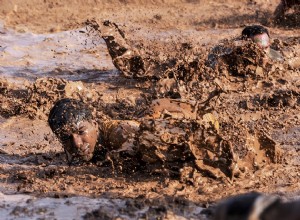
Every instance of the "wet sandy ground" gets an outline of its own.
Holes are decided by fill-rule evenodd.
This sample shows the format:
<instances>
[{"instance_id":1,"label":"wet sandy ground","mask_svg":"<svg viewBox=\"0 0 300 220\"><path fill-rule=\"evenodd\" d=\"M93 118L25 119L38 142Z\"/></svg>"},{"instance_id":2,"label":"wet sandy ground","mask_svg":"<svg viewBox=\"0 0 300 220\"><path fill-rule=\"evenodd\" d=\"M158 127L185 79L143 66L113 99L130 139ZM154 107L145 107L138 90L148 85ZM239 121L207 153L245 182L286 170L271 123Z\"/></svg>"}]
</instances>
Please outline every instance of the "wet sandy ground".
<instances>
[{"instance_id":1,"label":"wet sandy ground","mask_svg":"<svg viewBox=\"0 0 300 220\"><path fill-rule=\"evenodd\" d=\"M274 26L265 18L276 8L277 2L247 1L222 1L217 2L187 1L179 1L169 4L154 1L148 5L141 1L129 2L114 1L109 4L101 2L87 2L79 13L75 5L51 1L38 5L33 1L29 1L26 6L21 0L13 3L6 1L0 16L3 20L0 30L0 68L1 78L0 159L1 219L94 219L100 216L105 216L109 219L155 218L170 219L209 219L212 212L205 208L212 206L217 201L228 196L251 191L273 193L295 199L299 194L299 164L299 134L300 130L299 111L299 29ZM104 111L109 117L127 119L124 112L136 113L135 105L147 91L148 85L132 79L126 79L119 75L112 63L103 40L96 36L87 35L87 31L81 23L95 15L99 19L110 19L120 24L124 30L129 41L135 46L173 55L181 43L189 43L205 52L201 58L205 58L210 48L224 38L233 38L239 35L244 24L257 23L268 24L272 38L280 40L285 58L285 64L274 64L275 70L271 71L269 77L240 79L236 77L218 78L227 92L213 102L220 123L224 129L223 135L231 141L236 141L236 149L239 149L241 137L247 136L248 145L258 137L251 134L251 127L257 132L263 130L283 153L279 162L262 165L245 178L216 179L196 174L192 177L180 178L165 177L160 175L146 175L140 172L130 173L113 173L111 167L105 167L93 164L69 167L66 163L61 145L51 132L46 122L48 112L53 102L62 97L75 97L91 102L95 109ZM15 91L13 99L6 99L11 93L6 91ZM52 77L56 79L40 79L44 77Z\"/></svg>"},{"instance_id":2,"label":"wet sandy ground","mask_svg":"<svg viewBox=\"0 0 300 220\"><path fill-rule=\"evenodd\" d=\"M58 199L56 198L38 198L22 194L21 194L7 196L1 195L1 200L0 204L2 208L0 215L1 219L78 219L82 218L87 219L94 219L93 214L97 220L106 218L113 219L118 217L120 219L131 219L135 217L142 219L153 218L157 217L160 218L163 216L166 218L177 219L183 219L182 215L187 218L197 218L201 215L205 219L205 215L198 214L204 209L192 204L186 206L186 213L182 213L180 205L171 207L167 211L158 205L144 205L138 204L133 200L117 199L95 198L94 199L87 197L75 197ZM133 206L129 213L127 210L129 206ZM92 211L99 209L98 213Z\"/></svg>"}]
</instances>

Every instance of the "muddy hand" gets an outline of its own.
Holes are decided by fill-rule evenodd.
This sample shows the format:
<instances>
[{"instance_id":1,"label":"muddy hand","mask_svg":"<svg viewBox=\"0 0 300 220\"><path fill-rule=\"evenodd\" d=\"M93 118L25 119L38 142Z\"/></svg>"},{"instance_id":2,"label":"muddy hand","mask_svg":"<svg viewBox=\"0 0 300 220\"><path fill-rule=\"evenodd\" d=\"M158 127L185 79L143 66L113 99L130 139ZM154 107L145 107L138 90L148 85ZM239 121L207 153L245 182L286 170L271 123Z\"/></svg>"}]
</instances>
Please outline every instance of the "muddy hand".
<instances>
[{"instance_id":1,"label":"muddy hand","mask_svg":"<svg viewBox=\"0 0 300 220\"><path fill-rule=\"evenodd\" d=\"M126 41L124 33L116 24L109 21L104 21L101 27L101 36L106 42L109 53L116 68L120 70L126 77L144 77L146 74L146 62L140 54L136 49L131 47Z\"/></svg>"}]
</instances>

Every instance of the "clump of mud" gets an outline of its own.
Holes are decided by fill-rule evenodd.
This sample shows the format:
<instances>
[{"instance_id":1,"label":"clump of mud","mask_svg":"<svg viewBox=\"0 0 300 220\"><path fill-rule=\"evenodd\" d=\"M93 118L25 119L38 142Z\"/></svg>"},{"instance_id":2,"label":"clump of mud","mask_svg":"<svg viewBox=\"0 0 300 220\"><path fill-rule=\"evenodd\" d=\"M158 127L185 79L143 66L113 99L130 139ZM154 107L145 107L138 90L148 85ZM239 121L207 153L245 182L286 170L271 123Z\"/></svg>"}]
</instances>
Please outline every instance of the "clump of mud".
<instances>
[{"instance_id":1,"label":"clump of mud","mask_svg":"<svg viewBox=\"0 0 300 220\"><path fill-rule=\"evenodd\" d=\"M46 119L50 109L56 101L62 98L71 98L80 99L86 102L96 100L101 96L94 90L92 88L89 90L84 86L82 82L72 82L57 78L41 78L30 84L28 81L25 85L25 88L20 88L16 85L9 83L5 80L1 79L0 86L1 84L1 89L0 93L1 97L1 107L0 112L1 116L5 117L9 117L17 115L26 115L30 118L35 118Z\"/></svg>"},{"instance_id":2,"label":"clump of mud","mask_svg":"<svg viewBox=\"0 0 300 220\"><path fill-rule=\"evenodd\" d=\"M219 63L222 62L219 66L219 71L223 74L231 74L237 76L247 76L258 77L262 76L262 74L267 72L266 69L266 63L267 57L265 53L254 43L251 41L246 42L242 42L242 44L237 46L231 42L227 42L227 47L232 49L231 53L220 57Z\"/></svg>"}]
</instances>

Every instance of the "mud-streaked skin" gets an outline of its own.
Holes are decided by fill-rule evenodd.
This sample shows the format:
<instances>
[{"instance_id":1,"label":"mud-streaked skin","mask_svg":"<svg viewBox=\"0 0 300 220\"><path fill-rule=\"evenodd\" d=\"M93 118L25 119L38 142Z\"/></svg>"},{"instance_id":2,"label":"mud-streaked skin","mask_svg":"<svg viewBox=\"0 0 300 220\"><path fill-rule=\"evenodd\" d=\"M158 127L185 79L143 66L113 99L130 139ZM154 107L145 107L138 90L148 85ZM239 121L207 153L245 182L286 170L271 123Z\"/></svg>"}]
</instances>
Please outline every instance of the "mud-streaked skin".
<instances>
[{"instance_id":1,"label":"mud-streaked skin","mask_svg":"<svg viewBox=\"0 0 300 220\"><path fill-rule=\"evenodd\" d=\"M97 122L93 121L90 122L85 120L86 121L81 121L76 124L66 126L63 130L63 135L58 135L64 147L67 157L68 162L71 163L74 157L78 157L80 159L84 161L89 161L93 156L94 150L96 146L98 138L98 126Z\"/></svg>"}]
</instances>

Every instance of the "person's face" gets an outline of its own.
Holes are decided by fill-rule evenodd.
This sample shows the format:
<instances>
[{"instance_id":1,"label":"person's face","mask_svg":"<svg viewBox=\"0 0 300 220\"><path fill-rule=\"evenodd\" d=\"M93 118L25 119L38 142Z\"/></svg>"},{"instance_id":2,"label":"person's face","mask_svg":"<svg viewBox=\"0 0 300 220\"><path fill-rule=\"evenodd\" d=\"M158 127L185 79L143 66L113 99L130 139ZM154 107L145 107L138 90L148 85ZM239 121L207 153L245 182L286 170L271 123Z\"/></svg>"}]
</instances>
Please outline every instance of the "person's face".
<instances>
[{"instance_id":1,"label":"person's face","mask_svg":"<svg viewBox=\"0 0 300 220\"><path fill-rule=\"evenodd\" d=\"M268 34L264 33L262 34L258 34L253 37L252 38L252 39L256 44L267 52L269 49L270 44L270 40Z\"/></svg>"},{"instance_id":2,"label":"person's face","mask_svg":"<svg viewBox=\"0 0 300 220\"><path fill-rule=\"evenodd\" d=\"M94 150L97 143L98 135L98 124L94 121L88 121L84 120L75 124L67 125L62 129L63 131L59 137L64 147L67 157L68 163L72 163L75 158L81 160L85 161L89 161L93 156Z\"/></svg>"}]
</instances>

